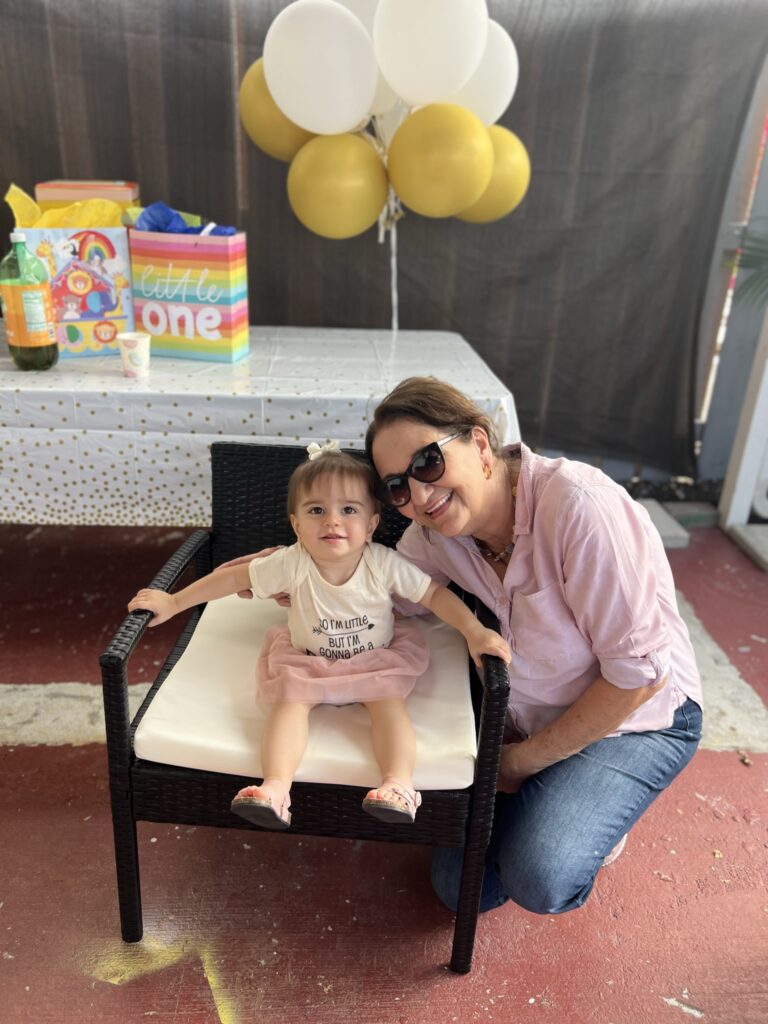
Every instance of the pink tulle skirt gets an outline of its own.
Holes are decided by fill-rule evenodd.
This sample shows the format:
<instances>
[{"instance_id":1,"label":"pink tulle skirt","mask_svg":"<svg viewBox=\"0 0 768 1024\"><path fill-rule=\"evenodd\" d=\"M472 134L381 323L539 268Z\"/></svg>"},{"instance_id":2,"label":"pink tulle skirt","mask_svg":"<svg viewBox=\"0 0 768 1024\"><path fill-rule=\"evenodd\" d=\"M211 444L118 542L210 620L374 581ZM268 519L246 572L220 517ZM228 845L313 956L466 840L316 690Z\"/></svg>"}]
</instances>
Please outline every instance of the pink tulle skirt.
<instances>
[{"instance_id":1,"label":"pink tulle skirt","mask_svg":"<svg viewBox=\"0 0 768 1024\"><path fill-rule=\"evenodd\" d=\"M265 635L257 665L257 698L260 702L273 703L281 701L340 705L393 698L406 698L429 664L429 649L421 634L411 626L395 621L392 641L389 647L362 652L347 659L333 660L300 652L292 646L288 627L283 625L270 628Z\"/></svg>"}]
</instances>

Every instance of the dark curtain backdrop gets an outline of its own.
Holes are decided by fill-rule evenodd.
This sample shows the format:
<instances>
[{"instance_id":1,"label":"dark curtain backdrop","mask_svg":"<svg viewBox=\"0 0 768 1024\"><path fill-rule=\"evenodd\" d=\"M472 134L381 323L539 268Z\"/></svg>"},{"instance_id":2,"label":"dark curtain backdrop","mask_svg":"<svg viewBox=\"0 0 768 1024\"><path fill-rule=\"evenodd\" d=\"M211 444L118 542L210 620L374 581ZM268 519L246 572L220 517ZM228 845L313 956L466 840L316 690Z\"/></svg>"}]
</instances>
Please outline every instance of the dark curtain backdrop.
<instances>
[{"instance_id":1,"label":"dark curtain backdrop","mask_svg":"<svg viewBox=\"0 0 768 1024\"><path fill-rule=\"evenodd\" d=\"M453 330L462 333L515 394L524 437L532 445L624 457L682 475L693 468L691 399L697 322L723 198L752 87L768 43L768 2L759 0L490 0L489 13L512 34L522 64L518 91L502 122L521 137L531 154L533 174L529 195L515 214L490 226L406 216L399 224L400 327ZM390 322L389 252L372 231L357 239L332 243L309 234L291 215L285 193L286 166L256 151L238 127L236 89L247 66L261 54L265 31L284 3L273 0L0 0L0 187L12 181L31 192L36 182L56 177L137 179L145 202L159 200L247 230L251 321L263 324L387 327ZM11 216L3 204L0 227L6 238Z\"/></svg>"}]
</instances>

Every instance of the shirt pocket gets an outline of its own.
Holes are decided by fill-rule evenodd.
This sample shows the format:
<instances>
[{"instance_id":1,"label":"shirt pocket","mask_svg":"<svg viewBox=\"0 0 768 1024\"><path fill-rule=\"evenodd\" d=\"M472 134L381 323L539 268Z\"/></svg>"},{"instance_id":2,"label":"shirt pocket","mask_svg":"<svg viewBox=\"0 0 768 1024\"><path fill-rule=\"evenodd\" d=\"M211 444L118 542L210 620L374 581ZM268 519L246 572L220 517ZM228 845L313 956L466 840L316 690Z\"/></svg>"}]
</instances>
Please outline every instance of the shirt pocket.
<instances>
[{"instance_id":1,"label":"shirt pocket","mask_svg":"<svg viewBox=\"0 0 768 1024\"><path fill-rule=\"evenodd\" d=\"M571 611L565 603L560 588L556 582L539 591L528 595L515 593L513 597L510 620L513 650L524 660L542 662L553 662L576 657L580 660L585 656L594 657L589 644L579 630Z\"/></svg>"}]
</instances>

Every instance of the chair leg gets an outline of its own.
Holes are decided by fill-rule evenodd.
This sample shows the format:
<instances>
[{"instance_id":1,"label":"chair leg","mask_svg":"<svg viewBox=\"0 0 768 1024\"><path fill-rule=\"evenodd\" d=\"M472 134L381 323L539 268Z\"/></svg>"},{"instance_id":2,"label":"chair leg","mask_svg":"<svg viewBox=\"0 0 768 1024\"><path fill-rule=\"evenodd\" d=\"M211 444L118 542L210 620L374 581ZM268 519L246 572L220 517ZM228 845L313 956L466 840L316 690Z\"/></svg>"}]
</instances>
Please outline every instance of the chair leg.
<instances>
[{"instance_id":1,"label":"chair leg","mask_svg":"<svg viewBox=\"0 0 768 1024\"><path fill-rule=\"evenodd\" d=\"M119 905L122 937L125 942L138 942L143 937L143 927L136 825L132 815L130 797L124 793L119 795L112 793L112 812Z\"/></svg>"},{"instance_id":2,"label":"chair leg","mask_svg":"<svg viewBox=\"0 0 768 1024\"><path fill-rule=\"evenodd\" d=\"M455 972L465 974L470 972L485 868L485 843L472 842L465 847L461 881L457 907L450 969Z\"/></svg>"}]
</instances>

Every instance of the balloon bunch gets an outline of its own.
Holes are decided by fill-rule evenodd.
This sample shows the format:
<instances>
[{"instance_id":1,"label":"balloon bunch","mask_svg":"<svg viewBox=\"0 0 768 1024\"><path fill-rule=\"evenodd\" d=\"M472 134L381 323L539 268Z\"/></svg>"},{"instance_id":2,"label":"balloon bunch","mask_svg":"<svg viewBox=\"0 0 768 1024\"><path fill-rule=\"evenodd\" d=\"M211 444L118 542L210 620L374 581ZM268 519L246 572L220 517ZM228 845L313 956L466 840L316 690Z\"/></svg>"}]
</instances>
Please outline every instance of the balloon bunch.
<instances>
[{"instance_id":1,"label":"balloon bunch","mask_svg":"<svg viewBox=\"0 0 768 1024\"><path fill-rule=\"evenodd\" d=\"M530 181L530 162L523 143L510 130L495 124L512 99L518 79L518 59L511 37L488 16L486 0L295 0L273 20L265 39L263 56L248 69L240 85L239 112L248 137L267 154L290 164L286 189L293 212L308 229L326 238L350 238L378 222L390 228L402 213L400 204L426 217L452 217L483 224L504 217L522 201Z\"/></svg>"}]
</instances>

